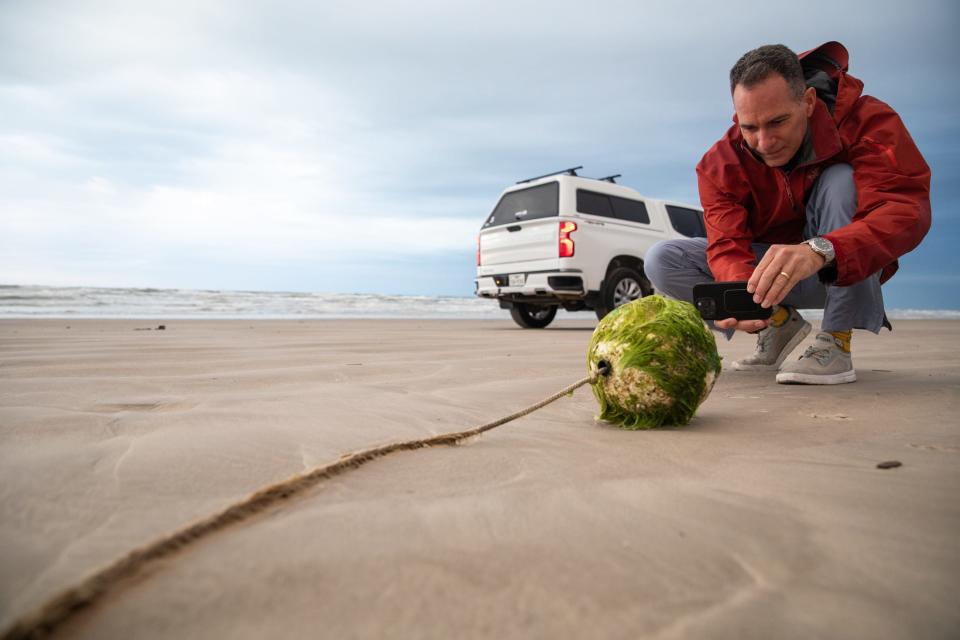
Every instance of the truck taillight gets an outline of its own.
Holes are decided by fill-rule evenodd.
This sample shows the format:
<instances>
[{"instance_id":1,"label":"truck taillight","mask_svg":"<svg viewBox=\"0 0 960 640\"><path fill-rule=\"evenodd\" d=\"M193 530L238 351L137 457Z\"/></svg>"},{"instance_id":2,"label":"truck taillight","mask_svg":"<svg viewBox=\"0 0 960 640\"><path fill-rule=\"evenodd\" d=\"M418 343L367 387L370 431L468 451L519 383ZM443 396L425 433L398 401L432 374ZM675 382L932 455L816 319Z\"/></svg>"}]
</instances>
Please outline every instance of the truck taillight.
<instances>
[{"instance_id":1,"label":"truck taillight","mask_svg":"<svg viewBox=\"0 0 960 640\"><path fill-rule=\"evenodd\" d=\"M571 221L564 221L559 223L559 257L573 257L575 249L574 241L570 236L577 228L576 223Z\"/></svg>"},{"instance_id":2,"label":"truck taillight","mask_svg":"<svg viewBox=\"0 0 960 640\"><path fill-rule=\"evenodd\" d=\"M480 240L480 235L478 235L477 238L476 264L476 265L481 267L481 263Z\"/></svg>"}]
</instances>

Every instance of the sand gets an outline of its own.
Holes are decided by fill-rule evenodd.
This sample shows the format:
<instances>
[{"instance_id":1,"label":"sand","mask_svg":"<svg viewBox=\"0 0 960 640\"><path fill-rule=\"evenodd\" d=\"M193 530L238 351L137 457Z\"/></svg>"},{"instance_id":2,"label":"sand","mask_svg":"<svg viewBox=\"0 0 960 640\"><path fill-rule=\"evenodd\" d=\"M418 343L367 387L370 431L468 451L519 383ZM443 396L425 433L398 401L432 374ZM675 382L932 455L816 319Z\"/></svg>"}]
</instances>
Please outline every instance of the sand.
<instances>
[{"instance_id":1,"label":"sand","mask_svg":"<svg viewBox=\"0 0 960 640\"><path fill-rule=\"evenodd\" d=\"M896 321L894 333L854 335L857 383L832 387L778 386L770 374L725 371L693 422L686 428L629 432L594 422L595 402L587 387L543 410L459 446L398 453L319 485L302 496L192 546L129 580L60 631L68 638L332 637L879 638L949 638L960 628L960 401L960 321ZM472 427L526 406L582 377L592 321L562 321L544 331L523 331L504 321L273 321L0 320L0 629L119 555L276 482L359 448ZM725 364L752 350L751 336L720 344ZM901 461L899 469L876 469L885 460Z\"/></svg>"}]
</instances>

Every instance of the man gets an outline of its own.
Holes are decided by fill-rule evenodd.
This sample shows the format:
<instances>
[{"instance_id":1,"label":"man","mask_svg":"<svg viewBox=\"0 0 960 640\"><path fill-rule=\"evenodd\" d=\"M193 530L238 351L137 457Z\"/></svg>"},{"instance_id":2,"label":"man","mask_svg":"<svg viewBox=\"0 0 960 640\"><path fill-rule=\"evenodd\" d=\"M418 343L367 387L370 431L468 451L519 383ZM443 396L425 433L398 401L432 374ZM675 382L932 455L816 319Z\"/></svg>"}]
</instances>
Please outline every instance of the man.
<instances>
[{"instance_id":1,"label":"man","mask_svg":"<svg viewBox=\"0 0 960 640\"><path fill-rule=\"evenodd\" d=\"M917 246L930 227L929 169L899 117L888 105L862 93L863 83L847 73L848 53L840 43L832 42L798 56L784 45L767 45L746 53L729 72L735 114L733 127L705 154L696 169L708 238L664 241L654 246L646 257L645 272L658 291L692 302L692 287L699 282L745 280L756 302L774 311L769 320L738 321L731 318L714 322L730 337L735 329L758 334L756 352L732 365L735 370L777 370L778 383L836 384L856 381L851 355L851 329L879 330L887 325L880 285L897 271L897 259ZM782 364L812 329L797 308L824 308L822 330L798 360Z\"/></svg>"}]
</instances>

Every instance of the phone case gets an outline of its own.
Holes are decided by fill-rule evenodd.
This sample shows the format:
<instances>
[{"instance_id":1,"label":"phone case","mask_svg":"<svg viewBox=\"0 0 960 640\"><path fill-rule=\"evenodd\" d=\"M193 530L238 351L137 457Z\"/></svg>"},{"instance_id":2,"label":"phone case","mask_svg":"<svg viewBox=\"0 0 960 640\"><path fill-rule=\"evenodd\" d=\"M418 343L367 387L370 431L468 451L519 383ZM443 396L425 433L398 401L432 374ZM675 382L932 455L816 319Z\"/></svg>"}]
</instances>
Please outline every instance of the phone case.
<instances>
[{"instance_id":1,"label":"phone case","mask_svg":"<svg viewBox=\"0 0 960 640\"><path fill-rule=\"evenodd\" d=\"M747 281L704 283L693 286L693 292L694 304L702 318L709 320L717 320L729 318L740 320L767 319L772 315L772 308L763 308L753 301L753 296L746 289Z\"/></svg>"}]
</instances>

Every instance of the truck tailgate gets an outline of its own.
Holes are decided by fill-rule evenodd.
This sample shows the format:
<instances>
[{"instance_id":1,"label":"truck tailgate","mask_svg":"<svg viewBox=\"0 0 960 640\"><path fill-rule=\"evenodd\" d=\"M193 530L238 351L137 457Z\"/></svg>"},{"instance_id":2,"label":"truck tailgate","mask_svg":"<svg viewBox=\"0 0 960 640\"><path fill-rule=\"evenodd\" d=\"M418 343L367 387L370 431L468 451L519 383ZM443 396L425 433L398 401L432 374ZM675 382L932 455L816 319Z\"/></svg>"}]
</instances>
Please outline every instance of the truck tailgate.
<instances>
[{"instance_id":1,"label":"truck tailgate","mask_svg":"<svg viewBox=\"0 0 960 640\"><path fill-rule=\"evenodd\" d=\"M533 220L512 225L504 225L486 229L481 232L480 243L481 265L486 266L511 263L521 263L558 257L558 221L556 217L539 220Z\"/></svg>"}]
</instances>

